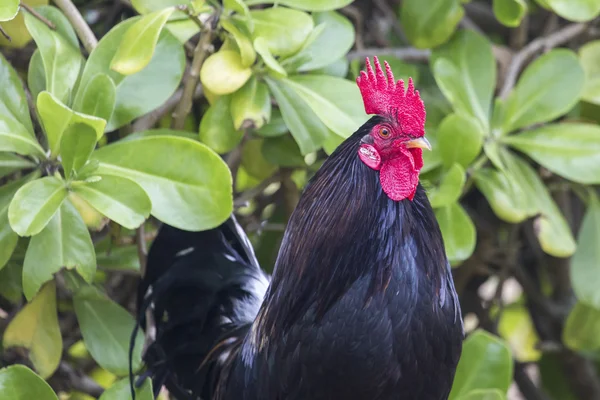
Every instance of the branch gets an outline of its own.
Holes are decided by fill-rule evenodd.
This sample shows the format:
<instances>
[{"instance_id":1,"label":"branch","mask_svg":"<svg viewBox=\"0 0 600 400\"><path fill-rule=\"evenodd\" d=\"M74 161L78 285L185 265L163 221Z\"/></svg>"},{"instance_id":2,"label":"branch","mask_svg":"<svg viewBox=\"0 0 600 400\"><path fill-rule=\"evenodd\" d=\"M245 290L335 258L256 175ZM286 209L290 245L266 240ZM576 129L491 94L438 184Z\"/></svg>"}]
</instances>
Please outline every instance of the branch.
<instances>
[{"instance_id":1,"label":"branch","mask_svg":"<svg viewBox=\"0 0 600 400\"><path fill-rule=\"evenodd\" d=\"M5 32L3 28L0 25L0 34L3 36L10 42L12 41L11 37L9 36L7 32Z\"/></svg>"},{"instance_id":2,"label":"branch","mask_svg":"<svg viewBox=\"0 0 600 400\"><path fill-rule=\"evenodd\" d=\"M278 171L270 177L264 180L256 186L241 193L237 196L234 202L234 207L237 208L244 206L247 202L263 192L268 186L280 180L280 177Z\"/></svg>"},{"instance_id":3,"label":"branch","mask_svg":"<svg viewBox=\"0 0 600 400\"><path fill-rule=\"evenodd\" d=\"M540 51L554 48L574 38L583 33L587 29L587 25L582 23L568 25L559 31L544 37L541 37L531 42L515 55L508 69L504 83L499 96L505 99L515 84L519 73L526 61Z\"/></svg>"},{"instance_id":4,"label":"branch","mask_svg":"<svg viewBox=\"0 0 600 400\"><path fill-rule=\"evenodd\" d=\"M50 29L55 30L56 26L49 20L47 18L40 14L36 11L30 6L24 3L20 3L20 6L36 18L48 26Z\"/></svg>"},{"instance_id":5,"label":"branch","mask_svg":"<svg viewBox=\"0 0 600 400\"><path fill-rule=\"evenodd\" d=\"M190 113L192 107L194 94L199 81L199 76L201 68L209 53L214 33L211 26L212 22L207 20L205 28L195 49L191 67L184 78L184 84L183 93L181 98L173 113L172 128L180 130L184 128L186 116Z\"/></svg>"},{"instance_id":6,"label":"branch","mask_svg":"<svg viewBox=\"0 0 600 400\"><path fill-rule=\"evenodd\" d=\"M423 62L428 60L431 54L430 50L424 50L408 47L401 48L368 48L351 52L349 52L347 56L348 60L363 59L374 55L387 56L391 56L406 61L418 61Z\"/></svg>"},{"instance_id":7,"label":"branch","mask_svg":"<svg viewBox=\"0 0 600 400\"><path fill-rule=\"evenodd\" d=\"M93 49L98 45L98 41L91 29L71 0L54 0L54 2L62 11L73 27L87 52L91 53Z\"/></svg>"}]
</instances>

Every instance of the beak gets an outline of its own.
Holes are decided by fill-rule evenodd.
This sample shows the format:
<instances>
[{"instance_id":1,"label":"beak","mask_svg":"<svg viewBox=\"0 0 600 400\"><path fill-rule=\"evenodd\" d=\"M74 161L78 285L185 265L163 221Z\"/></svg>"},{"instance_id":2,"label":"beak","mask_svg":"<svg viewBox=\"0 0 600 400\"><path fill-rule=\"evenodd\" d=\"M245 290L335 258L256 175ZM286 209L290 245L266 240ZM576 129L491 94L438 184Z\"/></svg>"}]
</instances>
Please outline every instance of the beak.
<instances>
[{"instance_id":1,"label":"beak","mask_svg":"<svg viewBox=\"0 0 600 400\"><path fill-rule=\"evenodd\" d=\"M414 139L404 142L407 148L418 148L432 150L431 145L428 140L424 137Z\"/></svg>"}]
</instances>

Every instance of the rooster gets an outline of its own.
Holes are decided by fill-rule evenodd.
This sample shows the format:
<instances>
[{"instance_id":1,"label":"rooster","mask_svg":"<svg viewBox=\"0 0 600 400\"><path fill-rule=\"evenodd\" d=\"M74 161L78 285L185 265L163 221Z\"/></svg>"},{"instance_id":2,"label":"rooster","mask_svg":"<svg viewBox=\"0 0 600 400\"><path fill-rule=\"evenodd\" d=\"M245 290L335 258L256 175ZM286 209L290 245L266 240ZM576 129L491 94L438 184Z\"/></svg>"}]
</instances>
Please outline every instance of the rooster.
<instances>
[{"instance_id":1,"label":"rooster","mask_svg":"<svg viewBox=\"0 0 600 400\"><path fill-rule=\"evenodd\" d=\"M354 400L420 399L447 400L461 352L464 333L461 312L440 230L418 175L423 165L422 151L431 147L424 137L425 107L410 78L406 91L403 80L396 81L386 61L384 74L378 59L374 58L375 71L367 57L366 69L357 78L366 113L374 115L331 154L307 185L287 225L272 277L262 272L249 241L233 215L219 227L201 232L186 232L164 224L150 249L146 274L139 287L139 319L142 325L148 312L155 322L156 336L143 355L157 393L163 385L178 399L229 400L339 399Z\"/></svg>"}]
</instances>

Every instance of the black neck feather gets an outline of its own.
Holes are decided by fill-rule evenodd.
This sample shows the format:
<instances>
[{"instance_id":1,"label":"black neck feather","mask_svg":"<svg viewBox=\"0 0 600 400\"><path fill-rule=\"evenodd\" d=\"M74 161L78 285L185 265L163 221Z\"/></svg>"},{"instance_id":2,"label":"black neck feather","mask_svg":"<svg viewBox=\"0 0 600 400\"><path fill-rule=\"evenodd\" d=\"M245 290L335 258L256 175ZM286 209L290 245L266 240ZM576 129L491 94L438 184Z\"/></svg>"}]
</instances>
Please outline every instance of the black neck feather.
<instances>
[{"instance_id":1,"label":"black neck feather","mask_svg":"<svg viewBox=\"0 0 600 400\"><path fill-rule=\"evenodd\" d=\"M432 291L439 293L446 278L446 258L439 229L424 190L420 185L413 200L393 201L384 193L379 182L379 173L369 168L360 161L357 152L360 140L378 121L378 117L373 117L333 152L308 184L288 224L276 264L271 284L261 311L260 324L267 334L274 335L285 330L307 312L309 308L315 307L317 319L325 313L348 289L357 280L368 274L372 278L368 297L385 290L394 267L414 264L403 262L403 244L411 234L419 254L417 267L432 280Z\"/></svg>"}]
</instances>

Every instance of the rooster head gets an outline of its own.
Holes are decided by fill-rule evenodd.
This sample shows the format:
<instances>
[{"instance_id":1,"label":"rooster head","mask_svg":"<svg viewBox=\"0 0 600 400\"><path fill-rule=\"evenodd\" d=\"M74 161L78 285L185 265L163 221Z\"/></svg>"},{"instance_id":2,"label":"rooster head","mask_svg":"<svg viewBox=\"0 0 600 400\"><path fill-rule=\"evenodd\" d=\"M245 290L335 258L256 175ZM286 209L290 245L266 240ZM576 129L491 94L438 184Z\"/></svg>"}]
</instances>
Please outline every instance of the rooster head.
<instances>
[{"instance_id":1,"label":"rooster head","mask_svg":"<svg viewBox=\"0 0 600 400\"><path fill-rule=\"evenodd\" d=\"M375 72L368 57L366 61L366 71L362 71L356 80L363 99L366 114L377 114L380 118L362 139L358 151L359 158L369 167L380 172L380 180L382 188L389 198L395 201L406 199L413 199L418 184L419 172L423 165L422 149L432 149L425 136L424 126L426 114L423 102L414 87L413 80L409 78L407 91L402 79L396 81L388 63L384 62L386 71L384 75L378 58L374 56Z\"/></svg>"}]
</instances>

